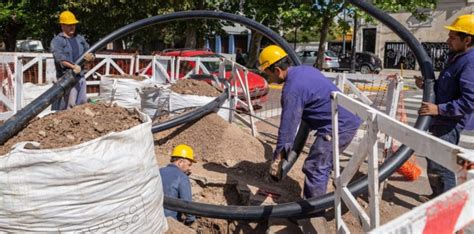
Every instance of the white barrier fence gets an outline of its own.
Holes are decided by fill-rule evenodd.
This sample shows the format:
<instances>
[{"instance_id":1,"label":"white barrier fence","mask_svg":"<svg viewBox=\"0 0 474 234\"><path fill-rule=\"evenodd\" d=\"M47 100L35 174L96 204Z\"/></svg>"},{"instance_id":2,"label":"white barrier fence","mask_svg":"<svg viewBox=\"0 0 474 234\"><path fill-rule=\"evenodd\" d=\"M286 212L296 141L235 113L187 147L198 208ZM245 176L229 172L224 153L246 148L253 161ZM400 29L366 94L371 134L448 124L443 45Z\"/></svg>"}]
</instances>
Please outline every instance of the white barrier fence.
<instances>
[{"instance_id":1,"label":"white barrier fence","mask_svg":"<svg viewBox=\"0 0 474 234\"><path fill-rule=\"evenodd\" d=\"M144 76L152 80L157 83L174 83L179 79L184 79L189 78L193 75L205 75L213 79L213 84L224 88L224 84L221 83L220 79L227 79L230 85L231 91L234 95L229 96L229 100L232 104L230 108L235 109L239 106L247 109L251 115L255 114L252 106L248 81L248 69L224 57L177 57L167 56L119 55L97 54L96 59L100 61L85 73L87 85L99 85L100 81L96 80L98 77L112 74L112 70L121 75L132 75L136 74ZM2 86L5 91L0 93L0 101L9 111L0 113L0 120L6 120L24 106L23 99L23 78L24 72L36 65L38 66L37 72L38 76L37 78L39 85L45 80L47 84L56 81L56 73L52 54L26 53L0 53L0 64L8 75L2 82ZM257 133L253 117L248 121L239 114L232 111L231 117L229 121L233 121L234 116L252 129L252 133L256 136ZM129 65L128 72L124 71L125 67L118 66L118 60L126 61ZM140 68L140 64L144 61L148 61L144 68ZM219 71L209 71L209 66L219 69ZM23 63L24 57L30 60L24 65ZM95 96L99 93L91 93L87 96ZM46 75L46 79L42 79L44 71ZM46 66L43 65L43 61L46 61Z\"/></svg>"},{"instance_id":2,"label":"white barrier fence","mask_svg":"<svg viewBox=\"0 0 474 234\"><path fill-rule=\"evenodd\" d=\"M458 185L466 180L467 170L463 166L467 163L472 164L474 161L474 152L444 141L425 132L404 124L385 114L365 104L355 100L342 93L336 92L332 94L332 101L333 145L333 150L335 190L336 197L335 202L335 210L337 233L349 233L349 230L342 219L341 208L343 203L349 207L350 212L361 220L364 231L369 231L379 227L380 222L379 207L380 196L379 191L378 168L378 137L379 133L383 133L393 138L412 149L418 154L426 155L432 160L442 165L448 169L456 173ZM367 134L363 138L358 148L343 171L340 173L340 168L338 128L338 105L354 113L364 120L368 126ZM367 215L363 208L349 191L347 185L367 156L369 189L369 214ZM453 195L456 191L471 188L469 184L449 192L445 196ZM458 221L464 224L474 220L474 216L470 215L466 220ZM472 191L467 193L472 198ZM472 207L466 212L472 212Z\"/></svg>"}]
</instances>

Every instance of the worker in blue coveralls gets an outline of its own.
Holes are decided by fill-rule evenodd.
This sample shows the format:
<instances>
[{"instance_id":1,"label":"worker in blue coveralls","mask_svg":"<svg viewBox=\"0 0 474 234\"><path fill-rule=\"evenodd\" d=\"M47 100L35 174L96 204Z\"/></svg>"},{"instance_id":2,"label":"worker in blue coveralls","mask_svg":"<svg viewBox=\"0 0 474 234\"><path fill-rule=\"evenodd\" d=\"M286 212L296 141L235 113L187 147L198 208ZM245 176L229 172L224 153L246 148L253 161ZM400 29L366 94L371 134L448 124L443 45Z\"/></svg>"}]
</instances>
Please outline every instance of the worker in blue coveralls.
<instances>
[{"instance_id":1,"label":"worker in blue coveralls","mask_svg":"<svg viewBox=\"0 0 474 234\"><path fill-rule=\"evenodd\" d=\"M89 45L84 38L76 33L76 26L79 22L71 11L63 11L59 17L59 22L62 32L55 36L51 42L50 49L55 61L56 75L58 79L62 77L68 69L71 69L74 73L79 81L73 88L60 99L52 104L52 110L63 110L71 108L76 105L87 103L86 88L86 81L81 67L73 62L89 49ZM95 58L92 53L86 53L83 59L87 62L92 62Z\"/></svg>"},{"instance_id":2,"label":"worker in blue coveralls","mask_svg":"<svg viewBox=\"0 0 474 234\"><path fill-rule=\"evenodd\" d=\"M181 144L176 146L173 150L170 162L167 166L160 169L160 173L162 180L164 194L169 197L176 198L188 201L192 201L192 196L191 185L188 176L190 173L192 164L195 163L193 150L189 145ZM196 218L192 215L185 215L185 218L183 220L182 214L171 210L165 209L165 216L174 218L174 219L185 222L183 224L189 225L193 224Z\"/></svg>"},{"instance_id":3,"label":"worker in blue coveralls","mask_svg":"<svg viewBox=\"0 0 474 234\"><path fill-rule=\"evenodd\" d=\"M292 148L298 127L302 120L306 122L312 130L316 130L316 138L304 163L303 169L305 180L303 193L305 199L322 196L326 194L328 182L332 168L332 125L331 102L331 92L340 90L318 70L313 67L304 65L298 66L291 66L286 52L281 48L275 45L270 45L262 50L259 56L259 69L267 74L271 81L276 81L280 83L285 83L282 90L281 99L282 111L276 147L273 154L273 160L269 171L271 176L280 177L283 160ZM339 147L341 152L349 145L356 133L361 123L359 118L347 110L340 108L339 113Z\"/></svg>"},{"instance_id":4,"label":"worker in blue coveralls","mask_svg":"<svg viewBox=\"0 0 474 234\"><path fill-rule=\"evenodd\" d=\"M438 79L436 80L434 89L436 98L435 103L423 102L419 110L419 115L428 115L433 116L433 121L429 131L435 136L454 144L458 144L459 142L461 131L465 129L474 130L474 118L472 118L472 113L474 106L474 14L469 14L460 16L454 21L452 25L444 27L451 31L449 31L447 42L450 53L446 66L441 72ZM429 183L433 193L426 197L419 197L423 200L429 200L443 193L456 186L456 181L455 174L451 171L431 160L427 159L428 163L427 168ZM424 83L421 77L416 77L416 85L421 89Z\"/></svg>"}]
</instances>

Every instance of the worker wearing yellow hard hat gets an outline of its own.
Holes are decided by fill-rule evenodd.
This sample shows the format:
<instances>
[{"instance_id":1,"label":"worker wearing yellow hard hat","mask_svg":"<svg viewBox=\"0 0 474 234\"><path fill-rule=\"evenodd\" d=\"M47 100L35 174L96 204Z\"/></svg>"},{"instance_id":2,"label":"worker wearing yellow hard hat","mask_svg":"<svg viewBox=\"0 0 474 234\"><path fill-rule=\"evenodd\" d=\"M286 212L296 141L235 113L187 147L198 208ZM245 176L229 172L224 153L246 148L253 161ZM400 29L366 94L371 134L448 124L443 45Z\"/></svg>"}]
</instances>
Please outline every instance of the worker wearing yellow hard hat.
<instances>
[{"instance_id":1,"label":"worker wearing yellow hard hat","mask_svg":"<svg viewBox=\"0 0 474 234\"><path fill-rule=\"evenodd\" d=\"M56 71L56 78L60 79L68 70L72 70L76 77L79 81L66 95L52 104L52 110L62 110L71 108L76 105L87 103L86 88L86 81L81 66L74 63L84 54L84 60L87 62L92 62L95 58L92 53L85 53L89 49L89 45L83 36L77 34L76 30L76 26L79 22L71 11L66 10L60 13L59 17L59 21L61 32L55 36L51 42L51 52L54 58Z\"/></svg>"},{"instance_id":2,"label":"worker wearing yellow hard hat","mask_svg":"<svg viewBox=\"0 0 474 234\"><path fill-rule=\"evenodd\" d=\"M160 168L160 173L162 181L163 189L165 196L191 201L192 199L191 185L188 176L190 173L192 164L196 162L194 156L194 151L189 145L181 144L173 148L170 163L166 167ZM184 214L185 218L183 218L181 213L171 210L165 209L165 216L171 217L183 222L187 225L191 225L196 220L195 216Z\"/></svg>"},{"instance_id":3,"label":"worker wearing yellow hard hat","mask_svg":"<svg viewBox=\"0 0 474 234\"><path fill-rule=\"evenodd\" d=\"M449 30L447 42L450 53L444 68L441 72L438 79L436 79L434 88L436 99L435 103L423 102L419 110L419 115L428 115L433 116L433 121L429 130L435 136L454 144L458 144L462 130L474 130L474 118L472 118L472 112L474 109L474 14L460 15L451 25L444 27ZM427 196L421 196L422 200L429 200L456 186L456 181L455 174L451 171L433 161L428 159L427 169L429 182L433 193ZM416 80L418 88L423 88L424 83L421 77Z\"/></svg>"},{"instance_id":4,"label":"worker wearing yellow hard hat","mask_svg":"<svg viewBox=\"0 0 474 234\"><path fill-rule=\"evenodd\" d=\"M332 167L332 140L331 92L338 91L337 87L316 68L306 65L292 66L285 51L277 45L271 45L264 48L259 55L259 69L265 72L272 82L284 83L281 96L282 110L276 146L274 150L272 162L268 173L276 180L280 180L282 176L282 165L292 149L298 127L303 120L311 130L316 130L317 136L304 163L303 170L305 177L303 193L304 197L308 199L322 196L326 193ZM341 152L350 144L362 121L357 116L340 107L339 114L339 148Z\"/></svg>"},{"instance_id":5,"label":"worker wearing yellow hard hat","mask_svg":"<svg viewBox=\"0 0 474 234\"><path fill-rule=\"evenodd\" d=\"M59 17L59 23L61 24L70 25L74 25L79 23L79 22L76 18L74 14L70 11L67 10L62 12L61 13Z\"/></svg>"}]
</instances>

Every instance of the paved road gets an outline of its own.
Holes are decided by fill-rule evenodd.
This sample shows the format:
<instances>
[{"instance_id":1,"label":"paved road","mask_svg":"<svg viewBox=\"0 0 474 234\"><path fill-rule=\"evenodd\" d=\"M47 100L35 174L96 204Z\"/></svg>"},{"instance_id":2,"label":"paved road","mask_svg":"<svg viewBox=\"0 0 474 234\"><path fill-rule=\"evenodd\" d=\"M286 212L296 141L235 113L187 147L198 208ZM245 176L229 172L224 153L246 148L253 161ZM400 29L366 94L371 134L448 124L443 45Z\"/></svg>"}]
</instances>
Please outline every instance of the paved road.
<instances>
[{"instance_id":1,"label":"paved road","mask_svg":"<svg viewBox=\"0 0 474 234\"><path fill-rule=\"evenodd\" d=\"M408 125L413 126L418 116L417 112L421 104L422 96L422 91L415 88L414 81L413 79L405 79L405 87L408 87L408 90L403 93L405 105L406 110L408 119ZM279 116L281 112L280 100L281 90L281 86L272 86L272 87L268 96L268 101L266 102L261 110L257 111L258 115L263 118L270 118L275 116ZM470 149L474 149L474 131L463 131L460 142L460 146Z\"/></svg>"},{"instance_id":2,"label":"paved road","mask_svg":"<svg viewBox=\"0 0 474 234\"><path fill-rule=\"evenodd\" d=\"M404 100L407 113L408 121L408 123L412 126L413 126L415 122L418 115L417 112L421 104L422 97L422 93L420 89L416 91L408 91L404 93ZM461 136L460 143L459 145L466 148L473 149L474 149L474 131L463 131Z\"/></svg>"}]
</instances>

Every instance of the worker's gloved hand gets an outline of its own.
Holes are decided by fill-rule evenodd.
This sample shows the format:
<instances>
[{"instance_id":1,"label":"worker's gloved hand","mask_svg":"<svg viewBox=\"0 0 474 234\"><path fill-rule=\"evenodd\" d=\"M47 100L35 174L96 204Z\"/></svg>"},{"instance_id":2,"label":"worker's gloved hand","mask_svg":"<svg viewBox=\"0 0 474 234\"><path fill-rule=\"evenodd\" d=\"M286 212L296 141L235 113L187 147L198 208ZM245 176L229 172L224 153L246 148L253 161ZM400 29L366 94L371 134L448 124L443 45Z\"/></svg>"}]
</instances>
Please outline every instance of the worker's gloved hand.
<instances>
[{"instance_id":1,"label":"worker's gloved hand","mask_svg":"<svg viewBox=\"0 0 474 234\"><path fill-rule=\"evenodd\" d=\"M198 226L197 222L195 222L195 218L194 217L192 218L186 218L188 219L184 220L184 224L190 228L196 230L197 230Z\"/></svg>"},{"instance_id":2,"label":"worker's gloved hand","mask_svg":"<svg viewBox=\"0 0 474 234\"><path fill-rule=\"evenodd\" d=\"M269 172L270 175L272 179L276 181L280 181L282 177L282 167L285 157L283 150L282 152L277 155L272 161L270 165Z\"/></svg>"},{"instance_id":3,"label":"worker's gloved hand","mask_svg":"<svg viewBox=\"0 0 474 234\"><path fill-rule=\"evenodd\" d=\"M415 80L415 82L416 86L420 89L423 89L424 81L422 76L414 76Z\"/></svg>"},{"instance_id":4,"label":"worker's gloved hand","mask_svg":"<svg viewBox=\"0 0 474 234\"><path fill-rule=\"evenodd\" d=\"M95 58L94 54L93 54L89 52L84 55L84 60L88 62L90 62L94 60Z\"/></svg>"},{"instance_id":5,"label":"worker's gloved hand","mask_svg":"<svg viewBox=\"0 0 474 234\"><path fill-rule=\"evenodd\" d=\"M80 74L81 70L81 67L78 65L74 64L74 65L73 69L72 69L75 74Z\"/></svg>"}]
</instances>

